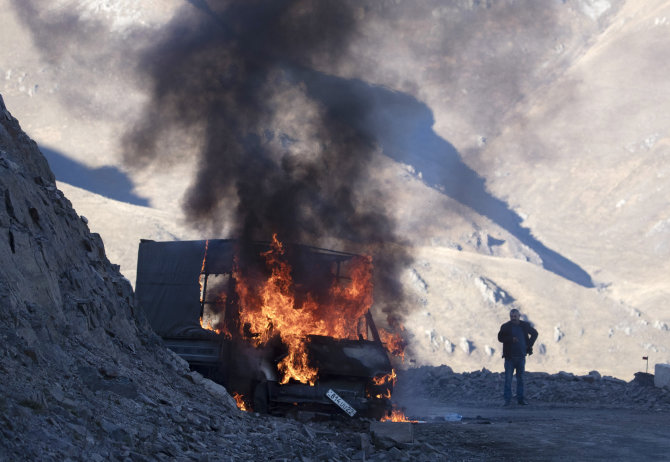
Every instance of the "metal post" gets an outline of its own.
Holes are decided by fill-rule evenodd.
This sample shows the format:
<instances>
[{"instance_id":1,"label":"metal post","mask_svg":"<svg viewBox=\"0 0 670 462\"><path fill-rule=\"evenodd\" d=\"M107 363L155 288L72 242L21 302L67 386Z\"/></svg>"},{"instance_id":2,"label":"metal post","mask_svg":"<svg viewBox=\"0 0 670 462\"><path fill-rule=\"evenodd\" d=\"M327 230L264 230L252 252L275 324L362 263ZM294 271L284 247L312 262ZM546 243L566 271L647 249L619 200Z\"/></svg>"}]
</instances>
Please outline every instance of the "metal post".
<instances>
[{"instance_id":1,"label":"metal post","mask_svg":"<svg viewBox=\"0 0 670 462\"><path fill-rule=\"evenodd\" d=\"M202 318L204 315L204 308L206 297L207 284L208 274L204 273L203 291L202 296L201 304L200 317Z\"/></svg>"}]
</instances>

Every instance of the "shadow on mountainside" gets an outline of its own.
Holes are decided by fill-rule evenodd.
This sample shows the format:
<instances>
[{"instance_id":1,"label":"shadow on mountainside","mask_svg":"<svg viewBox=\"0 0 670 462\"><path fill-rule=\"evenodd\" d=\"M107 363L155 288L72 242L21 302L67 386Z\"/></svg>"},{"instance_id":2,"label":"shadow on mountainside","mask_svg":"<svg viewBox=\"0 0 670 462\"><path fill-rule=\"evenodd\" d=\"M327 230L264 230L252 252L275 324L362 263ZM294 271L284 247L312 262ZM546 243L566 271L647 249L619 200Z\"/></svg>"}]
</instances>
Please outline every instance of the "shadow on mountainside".
<instances>
[{"instance_id":1,"label":"shadow on mountainside","mask_svg":"<svg viewBox=\"0 0 670 462\"><path fill-rule=\"evenodd\" d=\"M503 201L487 191L484 178L465 164L457 150L433 130L434 120L433 113L427 105L410 95L380 86L372 85L357 79L345 79L308 70L298 70L293 73L296 78L304 81L311 97L323 103L330 115L342 123L350 126L370 142L378 144L386 155L397 161L412 166L424 183L488 218L506 230L539 255L545 269L585 287L593 287L591 276L577 264L546 246L532 235L531 231L521 225L522 219Z\"/></svg>"},{"instance_id":2,"label":"shadow on mountainside","mask_svg":"<svg viewBox=\"0 0 670 462\"><path fill-rule=\"evenodd\" d=\"M127 175L115 167L107 166L96 168L90 168L70 159L60 152L52 149L41 146L40 150L47 160L57 180L111 199L139 206L150 206L149 200L133 193L134 185Z\"/></svg>"}]
</instances>

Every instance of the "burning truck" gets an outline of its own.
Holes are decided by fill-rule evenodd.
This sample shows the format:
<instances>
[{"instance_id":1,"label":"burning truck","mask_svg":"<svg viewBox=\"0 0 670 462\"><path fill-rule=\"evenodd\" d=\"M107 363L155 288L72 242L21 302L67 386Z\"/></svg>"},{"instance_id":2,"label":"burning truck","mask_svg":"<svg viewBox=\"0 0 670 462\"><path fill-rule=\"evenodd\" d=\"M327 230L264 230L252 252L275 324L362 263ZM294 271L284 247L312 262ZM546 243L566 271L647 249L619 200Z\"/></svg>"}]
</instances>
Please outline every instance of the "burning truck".
<instances>
[{"instance_id":1,"label":"burning truck","mask_svg":"<svg viewBox=\"0 0 670 462\"><path fill-rule=\"evenodd\" d=\"M342 412L381 419L391 411L390 399L395 377L387 350L397 350L397 341L394 335L376 326L370 311L372 303L372 261L370 257L300 245L284 245L274 236L272 242L257 242L243 245L239 240L214 240L161 242L142 240L139 247L136 286L137 299L156 333L162 337L167 346L186 360L192 369L225 386L237 401L240 408L264 413L285 414L301 410L330 414Z\"/></svg>"}]
</instances>

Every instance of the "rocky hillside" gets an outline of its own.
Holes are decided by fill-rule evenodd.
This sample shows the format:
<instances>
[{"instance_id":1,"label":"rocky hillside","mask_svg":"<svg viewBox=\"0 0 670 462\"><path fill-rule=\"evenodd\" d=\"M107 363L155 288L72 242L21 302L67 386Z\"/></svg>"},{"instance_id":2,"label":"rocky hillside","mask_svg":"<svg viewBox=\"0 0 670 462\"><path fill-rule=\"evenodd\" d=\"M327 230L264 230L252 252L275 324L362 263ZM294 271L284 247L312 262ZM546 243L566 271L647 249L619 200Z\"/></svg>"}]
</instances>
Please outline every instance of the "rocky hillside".
<instances>
[{"instance_id":1,"label":"rocky hillside","mask_svg":"<svg viewBox=\"0 0 670 462\"><path fill-rule=\"evenodd\" d=\"M603 376L597 371L592 371L588 374L578 375L563 371L556 374L538 373L527 373L525 377L529 400L535 405L542 404L568 408L580 407L644 409L648 411L666 413L670 411L670 389L654 387L652 374L638 373L634 379L628 382L609 376ZM504 383L504 373L494 373L486 369L460 374L456 373L447 366L438 367L421 367L401 372L398 377L398 385L395 390L395 399L398 405L405 409L407 414L425 418L430 414L430 403L458 403L463 406L487 406L491 408L499 407L501 402L500 393Z\"/></svg>"}]
</instances>

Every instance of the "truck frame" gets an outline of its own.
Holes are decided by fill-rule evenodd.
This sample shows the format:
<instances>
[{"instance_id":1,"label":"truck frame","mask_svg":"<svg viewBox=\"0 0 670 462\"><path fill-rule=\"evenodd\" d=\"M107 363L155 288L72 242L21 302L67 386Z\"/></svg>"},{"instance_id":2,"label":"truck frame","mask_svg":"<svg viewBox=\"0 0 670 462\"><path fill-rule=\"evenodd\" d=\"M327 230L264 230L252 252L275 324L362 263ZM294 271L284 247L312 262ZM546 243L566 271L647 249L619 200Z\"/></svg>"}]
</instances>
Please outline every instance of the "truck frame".
<instances>
[{"instance_id":1,"label":"truck frame","mask_svg":"<svg viewBox=\"0 0 670 462\"><path fill-rule=\"evenodd\" d=\"M291 380L282 385L276 364L286 355L286 347L277 338L259 347L249 340L253 336L240 325L239 300L236 291L235 271L240 265L263 271L263 254L271 248L270 242L243 243L233 239L158 242L144 239L139 244L136 289L136 296L153 329L163 340L166 346L186 360L192 369L221 384L234 396L241 397L246 408L257 412L284 415L300 411L330 415L343 413L332 392L351 406L358 415L379 419L391 410L392 366L369 309L359 320L359 338L336 338L320 335L306 335L310 363L318 368L318 376L312 385ZM348 265L359 255L294 244L286 247L297 295L315 290L327 284L345 284L349 282Z\"/></svg>"}]
</instances>

